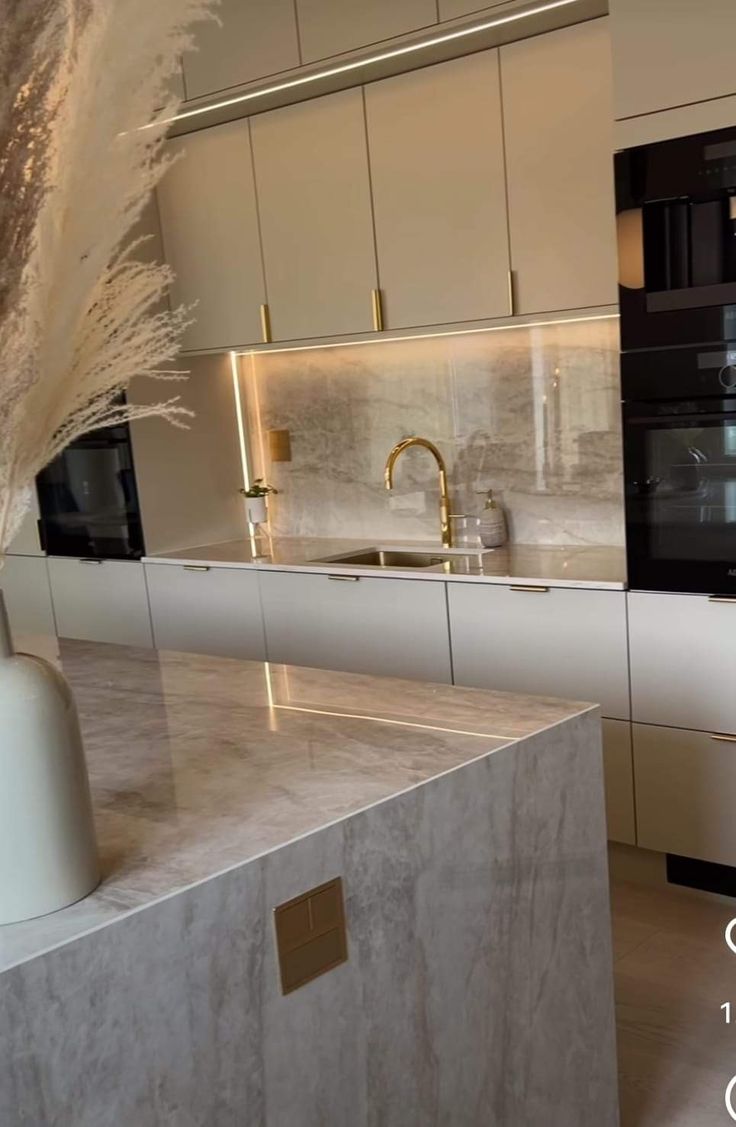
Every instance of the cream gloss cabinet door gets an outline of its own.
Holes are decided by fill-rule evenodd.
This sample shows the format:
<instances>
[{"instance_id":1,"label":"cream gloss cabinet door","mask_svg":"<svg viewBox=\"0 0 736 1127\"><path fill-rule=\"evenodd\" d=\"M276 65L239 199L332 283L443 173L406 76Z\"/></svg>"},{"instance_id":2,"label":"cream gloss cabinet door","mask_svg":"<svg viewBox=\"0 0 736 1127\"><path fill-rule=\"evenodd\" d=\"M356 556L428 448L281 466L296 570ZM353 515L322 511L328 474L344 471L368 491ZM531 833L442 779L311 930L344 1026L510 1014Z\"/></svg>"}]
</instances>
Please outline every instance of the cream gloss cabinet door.
<instances>
[{"instance_id":1,"label":"cream gloss cabinet door","mask_svg":"<svg viewBox=\"0 0 736 1127\"><path fill-rule=\"evenodd\" d=\"M444 21L472 14L481 17L491 8L497 7L506 0L495 0L495 3L483 2L476 0L438 0L438 5L440 20Z\"/></svg>"},{"instance_id":2,"label":"cream gloss cabinet door","mask_svg":"<svg viewBox=\"0 0 736 1127\"><path fill-rule=\"evenodd\" d=\"M365 95L379 274L387 329L505 316L510 313L508 242L498 52L492 49L367 85Z\"/></svg>"},{"instance_id":3,"label":"cream gloss cabinet door","mask_svg":"<svg viewBox=\"0 0 736 1127\"><path fill-rule=\"evenodd\" d=\"M219 21L207 20L197 23L194 28L194 49L183 56L183 69L187 99L195 99L213 92L253 81L299 66L300 59L294 0L222 0L213 10Z\"/></svg>"},{"instance_id":4,"label":"cream gloss cabinet door","mask_svg":"<svg viewBox=\"0 0 736 1127\"><path fill-rule=\"evenodd\" d=\"M626 721L604 719L602 723L603 755L608 839L631 845L636 845L636 828L634 796L632 741L632 725Z\"/></svg>"},{"instance_id":5,"label":"cream gloss cabinet door","mask_svg":"<svg viewBox=\"0 0 736 1127\"><path fill-rule=\"evenodd\" d=\"M534 588L455 582L447 584L455 684L549 696L599 704L604 717L627 720L629 716L629 697L625 592L560 588Z\"/></svg>"},{"instance_id":6,"label":"cream gloss cabinet door","mask_svg":"<svg viewBox=\"0 0 736 1127\"><path fill-rule=\"evenodd\" d=\"M273 662L446 683L452 682L444 582L386 578L331 576L323 574L262 571L260 580L268 659Z\"/></svg>"},{"instance_id":7,"label":"cream gloss cabinet door","mask_svg":"<svg viewBox=\"0 0 736 1127\"><path fill-rule=\"evenodd\" d=\"M639 847L731 866L736 866L736 743L717 739L710 733L634 723L633 728L638 840Z\"/></svg>"},{"instance_id":8,"label":"cream gloss cabinet door","mask_svg":"<svg viewBox=\"0 0 736 1127\"><path fill-rule=\"evenodd\" d=\"M170 141L166 152L177 160L168 170L157 192L165 257L176 275L170 294L172 305L192 305L192 323L184 335L184 350L225 349L262 341L261 306L266 302L248 121L240 121L214 127Z\"/></svg>"},{"instance_id":9,"label":"cream gloss cabinet door","mask_svg":"<svg viewBox=\"0 0 736 1127\"><path fill-rule=\"evenodd\" d=\"M381 42L381 47L386 48L384 40L426 27L433 27L437 22L436 0L332 0L296 0L303 61L308 63L334 55Z\"/></svg>"},{"instance_id":10,"label":"cream gloss cabinet door","mask_svg":"<svg viewBox=\"0 0 736 1127\"><path fill-rule=\"evenodd\" d=\"M620 119L736 94L736 72L733 65L733 44L736 39L736 5L731 0L638 0L611 0L610 10L615 86L615 117Z\"/></svg>"},{"instance_id":11,"label":"cream gloss cabinet door","mask_svg":"<svg viewBox=\"0 0 736 1127\"><path fill-rule=\"evenodd\" d=\"M58 635L62 637L151 648L153 642L143 565L136 561L90 560L75 558L49 557L48 564L53 603Z\"/></svg>"},{"instance_id":12,"label":"cream gloss cabinet door","mask_svg":"<svg viewBox=\"0 0 736 1127\"><path fill-rule=\"evenodd\" d=\"M205 568L153 563L145 565L155 646L159 649L201 653L252 660L265 660L265 648L257 571L253 570L213 567Z\"/></svg>"},{"instance_id":13,"label":"cream gloss cabinet door","mask_svg":"<svg viewBox=\"0 0 736 1127\"><path fill-rule=\"evenodd\" d=\"M372 292L377 286L375 252L362 89L353 89L254 116L251 124L266 276L273 340L283 340L363 332L373 330Z\"/></svg>"},{"instance_id":14,"label":"cream gloss cabinet door","mask_svg":"<svg viewBox=\"0 0 736 1127\"><path fill-rule=\"evenodd\" d=\"M514 282L514 312L522 314L604 305L617 302L617 274L613 169L613 120L609 25L604 18L545 34L500 48L508 187L511 260Z\"/></svg>"},{"instance_id":15,"label":"cream gloss cabinet door","mask_svg":"<svg viewBox=\"0 0 736 1127\"><path fill-rule=\"evenodd\" d=\"M45 554L41 546L39 535L39 524L40 512L36 490L33 488L30 506L15 536L8 549L8 554L28 556L41 555ZM0 569L0 587L2 584L2 577L4 572Z\"/></svg>"},{"instance_id":16,"label":"cream gloss cabinet door","mask_svg":"<svg viewBox=\"0 0 736 1127\"><path fill-rule=\"evenodd\" d=\"M731 734L736 734L736 600L712 600L709 596L632 591L628 596L633 720L645 723Z\"/></svg>"},{"instance_id":17,"label":"cream gloss cabinet door","mask_svg":"<svg viewBox=\"0 0 736 1127\"><path fill-rule=\"evenodd\" d=\"M46 558L40 555L33 556L7 555L0 573L0 590L4 596L11 628L15 637L21 634L55 635L56 631Z\"/></svg>"}]
</instances>

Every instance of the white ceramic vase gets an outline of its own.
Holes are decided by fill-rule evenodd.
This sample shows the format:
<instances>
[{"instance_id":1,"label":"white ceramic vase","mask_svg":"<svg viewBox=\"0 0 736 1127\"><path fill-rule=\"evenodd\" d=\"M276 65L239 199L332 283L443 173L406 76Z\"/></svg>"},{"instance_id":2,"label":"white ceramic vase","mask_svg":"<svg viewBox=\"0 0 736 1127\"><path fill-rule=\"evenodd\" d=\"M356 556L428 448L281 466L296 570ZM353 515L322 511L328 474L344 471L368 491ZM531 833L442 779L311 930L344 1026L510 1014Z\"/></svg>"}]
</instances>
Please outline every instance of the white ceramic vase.
<instances>
[{"instance_id":1,"label":"white ceramic vase","mask_svg":"<svg viewBox=\"0 0 736 1127\"><path fill-rule=\"evenodd\" d=\"M14 652L4 601L0 591L0 926L53 912L85 897L100 883L99 864L86 766L74 699L66 681L55 667L38 657Z\"/></svg>"},{"instance_id":2,"label":"white ceramic vase","mask_svg":"<svg viewBox=\"0 0 736 1127\"><path fill-rule=\"evenodd\" d=\"M268 518L266 496L259 496L257 497L246 497L246 504L247 518L250 523L256 525L265 523Z\"/></svg>"}]
</instances>

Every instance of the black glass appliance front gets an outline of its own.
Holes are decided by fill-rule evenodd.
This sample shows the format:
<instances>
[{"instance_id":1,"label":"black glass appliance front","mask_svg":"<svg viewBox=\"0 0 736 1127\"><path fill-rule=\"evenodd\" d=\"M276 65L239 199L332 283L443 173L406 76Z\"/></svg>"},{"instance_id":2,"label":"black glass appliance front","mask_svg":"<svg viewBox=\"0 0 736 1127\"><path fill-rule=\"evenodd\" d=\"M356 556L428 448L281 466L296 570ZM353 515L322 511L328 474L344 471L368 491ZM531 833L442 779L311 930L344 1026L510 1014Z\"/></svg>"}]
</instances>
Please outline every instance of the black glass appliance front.
<instances>
[{"instance_id":1,"label":"black glass appliance front","mask_svg":"<svg viewBox=\"0 0 736 1127\"><path fill-rule=\"evenodd\" d=\"M736 338L736 127L633 148L616 154L615 160L622 346L624 350L721 341Z\"/></svg>"},{"instance_id":2,"label":"black glass appliance front","mask_svg":"<svg viewBox=\"0 0 736 1127\"><path fill-rule=\"evenodd\" d=\"M91 558L138 559L145 553L129 428L124 424L94 431L75 441L38 476L37 485L41 515L40 528L42 542L48 554Z\"/></svg>"},{"instance_id":3,"label":"black glass appliance front","mask_svg":"<svg viewBox=\"0 0 736 1127\"><path fill-rule=\"evenodd\" d=\"M673 349L623 354L622 364L627 545L629 587L636 589L736 595L736 341L722 348Z\"/></svg>"}]
</instances>

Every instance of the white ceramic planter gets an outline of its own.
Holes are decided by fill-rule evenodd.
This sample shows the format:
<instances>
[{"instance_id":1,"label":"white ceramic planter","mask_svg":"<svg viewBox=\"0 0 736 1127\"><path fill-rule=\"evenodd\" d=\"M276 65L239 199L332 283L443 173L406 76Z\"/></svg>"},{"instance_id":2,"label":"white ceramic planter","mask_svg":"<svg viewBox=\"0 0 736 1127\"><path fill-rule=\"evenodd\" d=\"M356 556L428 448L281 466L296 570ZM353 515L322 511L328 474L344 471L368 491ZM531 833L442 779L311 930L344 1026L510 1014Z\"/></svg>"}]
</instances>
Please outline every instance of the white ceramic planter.
<instances>
[{"instance_id":1,"label":"white ceramic planter","mask_svg":"<svg viewBox=\"0 0 736 1127\"><path fill-rule=\"evenodd\" d=\"M246 509L248 521L253 524L261 524L266 522L268 518L267 505L266 496L259 497L246 497Z\"/></svg>"},{"instance_id":2,"label":"white ceramic planter","mask_svg":"<svg viewBox=\"0 0 736 1127\"><path fill-rule=\"evenodd\" d=\"M16 922L53 912L88 895L101 879L87 773L75 705L70 689L56 668L38 657L14 653L4 602L0 591L0 925Z\"/></svg>"}]
</instances>

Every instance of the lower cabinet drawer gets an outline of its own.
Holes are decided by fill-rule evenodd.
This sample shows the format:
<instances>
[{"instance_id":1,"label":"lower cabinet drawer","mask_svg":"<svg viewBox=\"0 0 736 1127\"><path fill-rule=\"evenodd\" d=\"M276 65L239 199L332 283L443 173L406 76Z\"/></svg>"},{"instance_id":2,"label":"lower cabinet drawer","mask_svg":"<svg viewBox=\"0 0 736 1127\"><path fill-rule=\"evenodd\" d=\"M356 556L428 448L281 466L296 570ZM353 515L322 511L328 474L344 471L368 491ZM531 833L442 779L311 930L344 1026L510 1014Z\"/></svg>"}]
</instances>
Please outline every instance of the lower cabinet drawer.
<instances>
[{"instance_id":1,"label":"lower cabinet drawer","mask_svg":"<svg viewBox=\"0 0 736 1127\"><path fill-rule=\"evenodd\" d=\"M736 601L699 595L633 591L628 594L632 704L632 718L639 723L695 730L711 730L728 734L736 732L736 644Z\"/></svg>"},{"instance_id":2,"label":"lower cabinet drawer","mask_svg":"<svg viewBox=\"0 0 736 1127\"><path fill-rule=\"evenodd\" d=\"M607 826L609 840L636 845L636 836L631 726L628 722L603 719L602 724L604 776L605 782Z\"/></svg>"},{"instance_id":3,"label":"lower cabinet drawer","mask_svg":"<svg viewBox=\"0 0 736 1127\"><path fill-rule=\"evenodd\" d=\"M633 735L638 845L645 848L733 866L736 862L736 743L702 732L640 724L633 724Z\"/></svg>"},{"instance_id":4,"label":"lower cabinet drawer","mask_svg":"<svg viewBox=\"0 0 736 1127\"><path fill-rule=\"evenodd\" d=\"M265 661L265 646L257 571L231 568L201 568L183 565L161 564L146 564L145 569L150 601L154 641L157 648Z\"/></svg>"},{"instance_id":5,"label":"lower cabinet drawer","mask_svg":"<svg viewBox=\"0 0 736 1127\"><path fill-rule=\"evenodd\" d=\"M50 635L56 634L46 557L36 556L18 556L8 555L0 572L0 589L3 593L12 632L16 635L24 633Z\"/></svg>"},{"instance_id":6,"label":"lower cabinet drawer","mask_svg":"<svg viewBox=\"0 0 736 1127\"><path fill-rule=\"evenodd\" d=\"M49 557L48 562L50 582L58 634L62 637L151 648L153 642L143 565L136 561L89 560L57 557Z\"/></svg>"},{"instance_id":7,"label":"lower cabinet drawer","mask_svg":"<svg viewBox=\"0 0 736 1127\"><path fill-rule=\"evenodd\" d=\"M475 687L551 696L600 704L603 716L627 721L630 717L625 592L510 585L489 585L455 581L447 584L455 683Z\"/></svg>"},{"instance_id":8,"label":"lower cabinet drawer","mask_svg":"<svg viewBox=\"0 0 736 1127\"><path fill-rule=\"evenodd\" d=\"M399 579L264 571L259 575L269 661L344 671L450 683L451 669L445 586L443 582Z\"/></svg>"}]
</instances>

